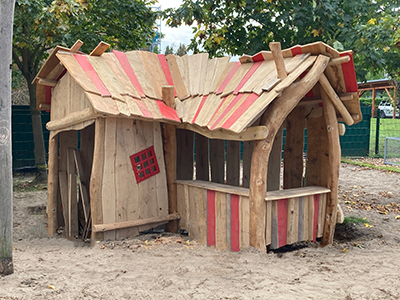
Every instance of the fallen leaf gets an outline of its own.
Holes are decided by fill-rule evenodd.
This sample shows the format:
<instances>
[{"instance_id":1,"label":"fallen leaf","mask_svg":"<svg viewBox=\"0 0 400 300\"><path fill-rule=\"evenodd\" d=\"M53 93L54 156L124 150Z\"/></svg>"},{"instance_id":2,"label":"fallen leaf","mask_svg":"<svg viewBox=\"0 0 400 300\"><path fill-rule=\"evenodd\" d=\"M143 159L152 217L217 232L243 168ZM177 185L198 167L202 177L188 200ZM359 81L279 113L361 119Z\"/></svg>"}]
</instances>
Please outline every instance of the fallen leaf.
<instances>
[{"instance_id":1,"label":"fallen leaf","mask_svg":"<svg viewBox=\"0 0 400 300\"><path fill-rule=\"evenodd\" d=\"M54 286L50 285L47 286L47 287L54 290L56 289Z\"/></svg>"},{"instance_id":2,"label":"fallen leaf","mask_svg":"<svg viewBox=\"0 0 400 300\"><path fill-rule=\"evenodd\" d=\"M374 227L374 226L367 223L364 223L365 227Z\"/></svg>"},{"instance_id":3,"label":"fallen leaf","mask_svg":"<svg viewBox=\"0 0 400 300\"><path fill-rule=\"evenodd\" d=\"M400 215L399 215L394 218L397 219L395 220L400 219Z\"/></svg>"}]
</instances>

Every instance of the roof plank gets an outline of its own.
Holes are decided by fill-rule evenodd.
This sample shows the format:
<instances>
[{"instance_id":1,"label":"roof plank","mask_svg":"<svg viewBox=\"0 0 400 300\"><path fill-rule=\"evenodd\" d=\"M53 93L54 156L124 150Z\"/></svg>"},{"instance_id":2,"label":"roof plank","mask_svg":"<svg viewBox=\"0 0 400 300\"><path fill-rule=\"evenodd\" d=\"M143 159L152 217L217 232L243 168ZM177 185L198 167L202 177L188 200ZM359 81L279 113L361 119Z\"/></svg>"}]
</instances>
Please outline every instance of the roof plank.
<instances>
[{"instance_id":1,"label":"roof plank","mask_svg":"<svg viewBox=\"0 0 400 300\"><path fill-rule=\"evenodd\" d=\"M190 96L186 88L179 66L177 61L179 56L176 56L172 54L166 56L167 61L171 74L173 80L177 95L177 97L181 100L187 99Z\"/></svg>"},{"instance_id":2,"label":"roof plank","mask_svg":"<svg viewBox=\"0 0 400 300\"><path fill-rule=\"evenodd\" d=\"M156 94L156 97L152 97L148 95L150 98L154 98L160 100L162 99L162 86L166 86L168 83L158 57L157 54L147 51L140 51L140 56L145 69L147 73L147 77L154 90Z\"/></svg>"}]
</instances>

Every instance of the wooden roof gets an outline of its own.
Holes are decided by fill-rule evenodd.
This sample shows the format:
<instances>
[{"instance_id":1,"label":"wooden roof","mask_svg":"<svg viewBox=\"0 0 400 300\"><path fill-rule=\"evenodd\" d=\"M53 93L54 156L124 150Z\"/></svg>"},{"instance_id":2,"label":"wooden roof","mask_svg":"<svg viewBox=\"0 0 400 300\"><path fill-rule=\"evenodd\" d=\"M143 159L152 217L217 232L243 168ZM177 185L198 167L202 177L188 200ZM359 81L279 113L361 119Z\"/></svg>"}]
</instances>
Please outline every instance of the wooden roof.
<instances>
[{"instance_id":1,"label":"wooden roof","mask_svg":"<svg viewBox=\"0 0 400 300\"><path fill-rule=\"evenodd\" d=\"M361 116L357 92L357 84L351 52L339 52L322 42L301 46L296 46L282 51L288 76L282 80L278 79L276 68L271 52L263 51L253 56L242 56L239 62L229 62L230 58L226 57L209 59L208 54L204 53L182 57L141 51L120 52L114 51L95 56L73 53L59 49L48 60L35 80L43 88L48 80L57 80L62 77L64 67L83 89L96 112L106 115L133 117L179 123L186 123L212 130L227 130L238 134L250 126L266 109L272 101L279 101L279 96L284 89L303 76L314 63L318 55L326 55L333 59L348 56L350 61L340 64L330 64L325 71L325 75L349 112L353 116ZM169 108L162 101L162 87L166 85L175 85L176 109ZM302 101L316 104L320 98L318 89L310 91ZM49 103L49 93L38 93L38 103ZM362 119L355 118L355 123ZM37 78L42 78L42 84Z\"/></svg>"}]
</instances>

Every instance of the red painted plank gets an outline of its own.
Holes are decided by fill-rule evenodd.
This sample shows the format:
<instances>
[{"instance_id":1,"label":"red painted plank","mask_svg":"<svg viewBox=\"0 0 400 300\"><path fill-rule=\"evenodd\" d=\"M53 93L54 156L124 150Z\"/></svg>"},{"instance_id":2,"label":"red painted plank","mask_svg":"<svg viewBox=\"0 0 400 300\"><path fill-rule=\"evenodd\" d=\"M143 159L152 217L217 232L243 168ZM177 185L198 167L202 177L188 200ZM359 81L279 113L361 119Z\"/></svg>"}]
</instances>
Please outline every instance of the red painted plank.
<instances>
[{"instance_id":1,"label":"red painted plank","mask_svg":"<svg viewBox=\"0 0 400 300\"><path fill-rule=\"evenodd\" d=\"M144 117L153 118L153 116L149 110L148 110L146 106L141 100L133 99L142 113L142 114Z\"/></svg>"},{"instance_id":2,"label":"red painted plank","mask_svg":"<svg viewBox=\"0 0 400 300\"><path fill-rule=\"evenodd\" d=\"M300 46L297 46L291 49L292 55L293 57L299 54L302 54L302 50Z\"/></svg>"},{"instance_id":3,"label":"red painted plank","mask_svg":"<svg viewBox=\"0 0 400 300\"><path fill-rule=\"evenodd\" d=\"M207 190L207 245L210 246L214 246L216 245L215 224L216 220L215 219L215 191L209 190Z\"/></svg>"},{"instance_id":4,"label":"red painted plank","mask_svg":"<svg viewBox=\"0 0 400 300\"><path fill-rule=\"evenodd\" d=\"M240 249L240 229L239 204L239 196L234 194L231 194L231 250L236 252L241 250Z\"/></svg>"},{"instance_id":5,"label":"red painted plank","mask_svg":"<svg viewBox=\"0 0 400 300\"><path fill-rule=\"evenodd\" d=\"M172 108L166 105L164 102L157 100L152 100L155 101L156 101L157 104L160 110L160 111L164 118L180 122L180 120L175 110Z\"/></svg>"},{"instance_id":6,"label":"red painted plank","mask_svg":"<svg viewBox=\"0 0 400 300\"><path fill-rule=\"evenodd\" d=\"M191 123L194 123L196 120L203 107L206 100L208 96L207 94L205 97L204 95L199 106L193 119Z\"/></svg>"},{"instance_id":7,"label":"red painted plank","mask_svg":"<svg viewBox=\"0 0 400 300\"><path fill-rule=\"evenodd\" d=\"M216 93L217 95L223 92L225 88L229 82L233 77L241 65L241 63L237 61L229 73L225 78L220 86L217 90Z\"/></svg>"},{"instance_id":8,"label":"red painted plank","mask_svg":"<svg viewBox=\"0 0 400 300\"><path fill-rule=\"evenodd\" d=\"M347 93L353 92L357 92L358 90L357 81L355 71L353 58L353 54L351 53L341 53L340 55L341 57L346 56L350 56L350 61L341 65L342 66L342 70L345 82L346 90Z\"/></svg>"},{"instance_id":9,"label":"red painted plank","mask_svg":"<svg viewBox=\"0 0 400 300\"><path fill-rule=\"evenodd\" d=\"M213 130L218 124L226 115L240 99L244 94L240 94L236 96L227 107L223 112L217 119L214 123L210 128L210 130ZM226 99L225 97L224 101Z\"/></svg>"},{"instance_id":10,"label":"red painted plank","mask_svg":"<svg viewBox=\"0 0 400 300\"><path fill-rule=\"evenodd\" d=\"M166 58L164 54L158 54L158 58L165 76L168 84L170 85L174 85L172 76ZM176 88L175 90L175 97L177 97Z\"/></svg>"},{"instance_id":11,"label":"red painted plank","mask_svg":"<svg viewBox=\"0 0 400 300\"><path fill-rule=\"evenodd\" d=\"M313 240L315 243L317 236L318 224L319 206L319 195L317 194L318 195L314 195L314 208L313 225Z\"/></svg>"},{"instance_id":12,"label":"red painted plank","mask_svg":"<svg viewBox=\"0 0 400 300\"><path fill-rule=\"evenodd\" d=\"M255 55L252 57L253 62L260 62L264 61L264 57L263 57L262 53L259 53Z\"/></svg>"},{"instance_id":13,"label":"red painted plank","mask_svg":"<svg viewBox=\"0 0 400 300\"><path fill-rule=\"evenodd\" d=\"M207 125L208 127L210 124L210 123L216 115L220 108L221 108L228 97L225 97L221 102L216 110L212 116L210 120Z\"/></svg>"},{"instance_id":14,"label":"red painted plank","mask_svg":"<svg viewBox=\"0 0 400 300\"><path fill-rule=\"evenodd\" d=\"M103 83L86 56L82 55L78 55L74 54L74 57L96 87L103 96L111 96L111 94Z\"/></svg>"},{"instance_id":15,"label":"red painted plank","mask_svg":"<svg viewBox=\"0 0 400 300\"><path fill-rule=\"evenodd\" d=\"M255 62L248 72L246 74L234 91L234 94L238 94L240 90L245 84L248 80L254 73L258 68L261 65L262 61L257 61L259 62Z\"/></svg>"},{"instance_id":16,"label":"red painted plank","mask_svg":"<svg viewBox=\"0 0 400 300\"><path fill-rule=\"evenodd\" d=\"M253 93L249 95L245 100L236 110L228 119L222 126L222 128L227 129L229 129L239 118L259 97L257 94Z\"/></svg>"},{"instance_id":17,"label":"red painted plank","mask_svg":"<svg viewBox=\"0 0 400 300\"><path fill-rule=\"evenodd\" d=\"M113 50L113 52L117 58L124 70L131 82L135 88L139 93L141 97L145 97L144 91L143 91L139 82L127 58L125 53L119 51Z\"/></svg>"},{"instance_id":18,"label":"red painted plank","mask_svg":"<svg viewBox=\"0 0 400 300\"><path fill-rule=\"evenodd\" d=\"M287 244L287 223L288 215L287 217L288 209L288 199L282 199L277 201L277 210L278 240L278 247L281 247Z\"/></svg>"}]
</instances>

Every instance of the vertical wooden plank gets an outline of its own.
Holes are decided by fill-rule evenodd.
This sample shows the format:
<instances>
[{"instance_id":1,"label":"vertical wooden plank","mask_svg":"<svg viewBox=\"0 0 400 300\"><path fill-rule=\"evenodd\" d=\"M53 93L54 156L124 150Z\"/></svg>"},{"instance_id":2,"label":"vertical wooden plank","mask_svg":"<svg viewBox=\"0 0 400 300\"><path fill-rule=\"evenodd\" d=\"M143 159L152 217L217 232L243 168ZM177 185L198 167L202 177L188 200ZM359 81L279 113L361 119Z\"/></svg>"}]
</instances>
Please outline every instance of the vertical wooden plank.
<instances>
[{"instance_id":1,"label":"vertical wooden plank","mask_svg":"<svg viewBox=\"0 0 400 300\"><path fill-rule=\"evenodd\" d=\"M323 233L324 226L326 217L326 210L327 198L328 194L322 194L320 195L319 204L319 212L318 225L318 229L317 238L318 238L322 237Z\"/></svg>"},{"instance_id":2,"label":"vertical wooden plank","mask_svg":"<svg viewBox=\"0 0 400 300\"><path fill-rule=\"evenodd\" d=\"M188 223L189 237L192 239L197 239L198 237L198 229L197 225L198 219L197 212L198 208L196 188L194 187L189 187L189 214Z\"/></svg>"},{"instance_id":3,"label":"vertical wooden plank","mask_svg":"<svg viewBox=\"0 0 400 300\"><path fill-rule=\"evenodd\" d=\"M297 224L295 224L295 199L291 198L289 199L288 199L287 228L287 244L291 244L295 242L297 239L297 235L294 239L294 231L297 226Z\"/></svg>"},{"instance_id":4,"label":"vertical wooden plank","mask_svg":"<svg viewBox=\"0 0 400 300\"><path fill-rule=\"evenodd\" d=\"M226 243L227 249L231 249L231 237L232 229L231 222L232 224L231 217L232 217L231 210L231 194L227 193L226 195L225 193L226 205Z\"/></svg>"},{"instance_id":5,"label":"vertical wooden plank","mask_svg":"<svg viewBox=\"0 0 400 300\"><path fill-rule=\"evenodd\" d=\"M313 197L314 207L313 224L313 240L315 243L317 236L318 226L318 222L319 204L319 195L314 195Z\"/></svg>"},{"instance_id":6,"label":"vertical wooden plank","mask_svg":"<svg viewBox=\"0 0 400 300\"><path fill-rule=\"evenodd\" d=\"M250 245L250 234L249 230L250 224L250 208L249 197L241 196L239 198L240 224L240 249L247 249Z\"/></svg>"},{"instance_id":7,"label":"vertical wooden plank","mask_svg":"<svg viewBox=\"0 0 400 300\"><path fill-rule=\"evenodd\" d=\"M57 231L58 227L58 185L59 187L58 180L59 182L58 175L58 135L54 135L51 131L49 138L49 143L48 174L48 186L47 184L48 192L47 208L48 224L48 232L49 236L53 236L53 234Z\"/></svg>"},{"instance_id":8,"label":"vertical wooden plank","mask_svg":"<svg viewBox=\"0 0 400 300\"><path fill-rule=\"evenodd\" d=\"M80 199L82 206L84 221L83 227L85 227L88 222L89 218L89 196L87 188L88 185L85 181L85 176L81 159L80 152L79 150L75 149L74 150L74 160L78 178L79 191Z\"/></svg>"},{"instance_id":9,"label":"vertical wooden plank","mask_svg":"<svg viewBox=\"0 0 400 300\"><path fill-rule=\"evenodd\" d=\"M104 155L105 128L105 119L101 118L97 118L95 122L95 139L94 146L93 161L92 174L90 184L91 213L92 221L92 225L103 224L102 205L102 183L104 163L105 158ZM94 232L92 229L92 240L98 240L103 238L103 233L99 232Z\"/></svg>"},{"instance_id":10,"label":"vertical wooden plank","mask_svg":"<svg viewBox=\"0 0 400 300\"><path fill-rule=\"evenodd\" d=\"M116 207L117 203L116 198L116 190L117 186L126 184L126 181L118 182L116 180L116 161L117 151L116 147L117 133L117 118L107 118L105 125L105 138L104 149L106 158L104 162L104 172L102 186L102 200L103 220L104 224L115 223L116 221ZM104 240L115 240L116 236L115 230L111 231L104 232Z\"/></svg>"},{"instance_id":11,"label":"vertical wooden plank","mask_svg":"<svg viewBox=\"0 0 400 300\"><path fill-rule=\"evenodd\" d=\"M242 187L246 187L247 188L249 187L250 179L250 174L251 164L252 154L254 146L254 141L245 141L243 146L243 170Z\"/></svg>"},{"instance_id":12,"label":"vertical wooden plank","mask_svg":"<svg viewBox=\"0 0 400 300\"><path fill-rule=\"evenodd\" d=\"M215 204L216 206L215 200L216 196L216 192L208 189L207 194L207 245L210 246L215 246L216 244L216 231L215 233L216 225L216 218L215 211L216 209Z\"/></svg>"},{"instance_id":13,"label":"vertical wooden plank","mask_svg":"<svg viewBox=\"0 0 400 300\"><path fill-rule=\"evenodd\" d=\"M235 186L239 186L240 170L240 142L236 141L227 141L227 175L226 173L227 180L227 184Z\"/></svg>"},{"instance_id":14,"label":"vertical wooden plank","mask_svg":"<svg viewBox=\"0 0 400 300\"><path fill-rule=\"evenodd\" d=\"M176 130L177 148L177 179L184 180L193 180L193 175L194 155L193 157L194 149L194 132L188 130L178 129Z\"/></svg>"},{"instance_id":15,"label":"vertical wooden plank","mask_svg":"<svg viewBox=\"0 0 400 300\"><path fill-rule=\"evenodd\" d=\"M308 198L310 197L303 197L303 206L304 204L303 211L303 236L302 240L304 241L309 239L309 217L308 219L309 211L309 203Z\"/></svg>"},{"instance_id":16,"label":"vertical wooden plank","mask_svg":"<svg viewBox=\"0 0 400 300\"><path fill-rule=\"evenodd\" d=\"M278 222L278 201L271 201L271 249L275 249L279 248L279 241Z\"/></svg>"},{"instance_id":17,"label":"vertical wooden plank","mask_svg":"<svg viewBox=\"0 0 400 300\"><path fill-rule=\"evenodd\" d=\"M238 195L232 194L230 198L230 207L231 207L230 211L231 215L230 220L230 227L228 227L228 231L230 231L230 249L235 252L240 251L240 198Z\"/></svg>"},{"instance_id":18,"label":"vertical wooden plank","mask_svg":"<svg viewBox=\"0 0 400 300\"><path fill-rule=\"evenodd\" d=\"M303 236L304 236L304 214L304 197L299 197L298 200L299 205L298 216L298 235L297 239L298 241L302 241L304 240Z\"/></svg>"},{"instance_id":19,"label":"vertical wooden plank","mask_svg":"<svg viewBox=\"0 0 400 300\"><path fill-rule=\"evenodd\" d=\"M211 177L211 181L217 183L224 183L224 167L225 153L224 140L211 139L209 140L210 146L210 159Z\"/></svg>"},{"instance_id":20,"label":"vertical wooden plank","mask_svg":"<svg viewBox=\"0 0 400 300\"><path fill-rule=\"evenodd\" d=\"M187 230L186 224L187 220L186 215L185 194L184 190L185 186L186 185L179 184L177 186L177 209L181 217L179 221L179 229L186 230Z\"/></svg>"},{"instance_id":21,"label":"vertical wooden plank","mask_svg":"<svg viewBox=\"0 0 400 300\"><path fill-rule=\"evenodd\" d=\"M208 148L208 139L200 134L196 134L196 180L210 181L209 180L209 169Z\"/></svg>"},{"instance_id":22,"label":"vertical wooden plank","mask_svg":"<svg viewBox=\"0 0 400 300\"><path fill-rule=\"evenodd\" d=\"M64 229L67 237L71 236L70 235L69 217L68 202L68 178L67 171L60 171L58 176L59 180L60 194L62 205L62 210L64 221Z\"/></svg>"},{"instance_id":23,"label":"vertical wooden plank","mask_svg":"<svg viewBox=\"0 0 400 300\"><path fill-rule=\"evenodd\" d=\"M207 229L206 224L207 216L206 212L207 212L205 203L207 202L207 194L206 194L204 189L198 188L196 188L195 192L197 201L196 205L197 209L197 225L198 235L197 239L202 245L206 245L207 237Z\"/></svg>"},{"instance_id":24,"label":"vertical wooden plank","mask_svg":"<svg viewBox=\"0 0 400 300\"><path fill-rule=\"evenodd\" d=\"M323 116L319 116L321 117L313 118L309 117L307 120L307 140L308 144L307 157L307 172L306 176L307 186L327 186L323 184L323 177L326 172L326 165L322 164L324 160L323 157L328 154L326 151L326 144L322 141L326 138L326 133Z\"/></svg>"},{"instance_id":25,"label":"vertical wooden plank","mask_svg":"<svg viewBox=\"0 0 400 300\"><path fill-rule=\"evenodd\" d=\"M287 241L288 221L288 199L282 199L277 201L277 211L278 239L278 246L281 247L285 245L287 245Z\"/></svg>"},{"instance_id":26,"label":"vertical wooden plank","mask_svg":"<svg viewBox=\"0 0 400 300\"><path fill-rule=\"evenodd\" d=\"M283 135L283 126L281 126L277 132L275 136L270 155L268 162L267 187L267 191L279 190L281 186L280 180L281 168L282 147Z\"/></svg>"},{"instance_id":27,"label":"vertical wooden plank","mask_svg":"<svg viewBox=\"0 0 400 300\"><path fill-rule=\"evenodd\" d=\"M95 125L93 124L88 126L81 130L80 153L82 164L84 175L83 179L86 184L86 187L89 193L89 185L91 176L93 157L94 146L95 130Z\"/></svg>"},{"instance_id":28,"label":"vertical wooden plank","mask_svg":"<svg viewBox=\"0 0 400 300\"><path fill-rule=\"evenodd\" d=\"M216 220L215 225L216 245L217 249L222 250L226 250L227 248L226 239L227 241L227 235L226 230L227 232L226 223L226 193L216 192L215 195L215 214Z\"/></svg>"},{"instance_id":29,"label":"vertical wooden plank","mask_svg":"<svg viewBox=\"0 0 400 300\"><path fill-rule=\"evenodd\" d=\"M159 217L168 215L169 211L168 202L169 201L167 192L168 190L167 186L166 167L166 159L164 158L163 143L161 128L161 124L157 122L153 122L153 127L154 149L160 172L160 173L156 175L156 183L157 205L157 211ZM175 174L171 174L174 178L174 182L176 180L176 152L175 152L175 164L171 165ZM177 211L176 196L176 184L174 183L175 192L175 212ZM175 145L175 151L177 150Z\"/></svg>"},{"instance_id":30,"label":"vertical wooden plank","mask_svg":"<svg viewBox=\"0 0 400 300\"><path fill-rule=\"evenodd\" d=\"M265 220L266 226L266 245L270 245L271 243L271 234L272 216L272 201L267 201L266 204L266 222Z\"/></svg>"},{"instance_id":31,"label":"vertical wooden plank","mask_svg":"<svg viewBox=\"0 0 400 300\"><path fill-rule=\"evenodd\" d=\"M67 148L67 164L68 186L68 198L69 220L69 227L70 229L69 234L69 238L74 238L78 236L79 232L78 216L77 195L77 186L76 173L74 157L73 150L74 152L75 148Z\"/></svg>"},{"instance_id":32,"label":"vertical wooden plank","mask_svg":"<svg viewBox=\"0 0 400 300\"><path fill-rule=\"evenodd\" d=\"M135 179L132 165L130 159L130 155L136 153L136 143L133 132L135 129L133 125L134 120L122 118L118 118L116 125L116 147L115 170L116 189L115 196L115 218L116 222L120 222L139 219L138 200L139 189ZM115 234L116 239L131 237L139 235L139 227L132 227L134 228L129 228L117 230Z\"/></svg>"},{"instance_id":33,"label":"vertical wooden plank","mask_svg":"<svg viewBox=\"0 0 400 300\"><path fill-rule=\"evenodd\" d=\"M304 142L305 112L304 107L297 107L291 112L287 118L286 123L286 134L284 154L284 189L297 188L302 186L303 178L303 154Z\"/></svg>"},{"instance_id":34,"label":"vertical wooden plank","mask_svg":"<svg viewBox=\"0 0 400 300\"><path fill-rule=\"evenodd\" d=\"M307 197L308 203L308 240L312 241L313 239L314 221L314 213L315 207L314 202L314 198L313 196L309 196Z\"/></svg>"}]
</instances>

